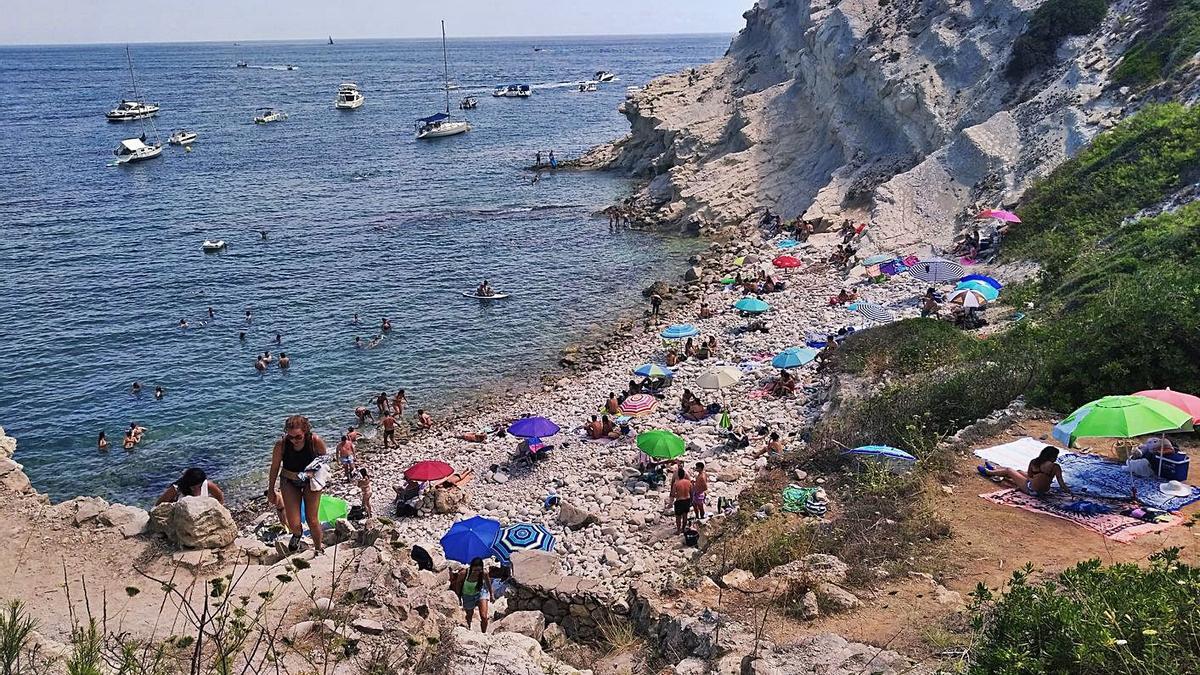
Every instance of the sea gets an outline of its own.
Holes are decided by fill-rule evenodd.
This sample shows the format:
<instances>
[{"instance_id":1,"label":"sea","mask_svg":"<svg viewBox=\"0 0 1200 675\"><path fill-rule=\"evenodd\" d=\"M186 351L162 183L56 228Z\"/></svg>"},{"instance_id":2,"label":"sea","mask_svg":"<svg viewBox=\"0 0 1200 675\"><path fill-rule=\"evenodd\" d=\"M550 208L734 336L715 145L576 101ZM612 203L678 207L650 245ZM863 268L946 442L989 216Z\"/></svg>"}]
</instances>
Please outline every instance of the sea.
<instances>
[{"instance_id":1,"label":"sea","mask_svg":"<svg viewBox=\"0 0 1200 675\"><path fill-rule=\"evenodd\" d=\"M382 391L406 390L412 410L425 407L437 418L465 408L478 395L533 381L552 366L561 347L608 327L643 302L639 291L654 280L677 278L698 241L677 236L624 231L612 234L599 210L633 192L629 178L593 172L545 172L536 182L528 168L539 150L566 159L629 131L618 109L629 86L719 58L730 35L693 36L449 39L450 107L474 126L468 134L431 141L414 140L414 119L446 110L441 40L265 42L129 45L137 91L162 109L152 122L107 123L103 114L132 91L125 45L0 47L0 155L6 158L0 193L0 423L19 443L17 457L37 488L58 502L82 494L146 505L187 467L198 466L233 493L261 490L272 444L288 414L306 414L327 438L354 422L353 409ZM168 145L159 159L114 167L113 149L125 138L163 139L179 128L200 134L191 151ZM356 81L367 101L353 112L333 108L338 85ZM291 371L255 372L255 356L265 351L290 357ZM485 279L511 298L484 302L462 296ZM513 82L533 85L529 99L492 98L491 89ZM149 430L134 451L121 449L123 432L133 421ZM251 120L263 106L287 112L287 121L257 126ZM576 85L602 69L619 78L582 94ZM394 327L372 349L355 348L354 339L371 342L385 316ZM221 253L204 253L201 242L221 239L228 245ZM479 108L460 113L458 100L476 95ZM96 449L101 430L112 446L105 454Z\"/></svg>"}]
</instances>

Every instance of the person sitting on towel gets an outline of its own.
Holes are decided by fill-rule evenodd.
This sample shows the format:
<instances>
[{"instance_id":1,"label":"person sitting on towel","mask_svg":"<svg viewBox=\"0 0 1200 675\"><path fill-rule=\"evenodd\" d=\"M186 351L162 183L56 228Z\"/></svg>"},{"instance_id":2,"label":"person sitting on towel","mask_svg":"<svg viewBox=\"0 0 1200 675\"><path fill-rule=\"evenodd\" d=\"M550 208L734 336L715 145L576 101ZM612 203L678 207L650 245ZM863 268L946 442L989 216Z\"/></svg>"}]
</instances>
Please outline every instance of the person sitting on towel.
<instances>
[{"instance_id":1,"label":"person sitting on towel","mask_svg":"<svg viewBox=\"0 0 1200 675\"><path fill-rule=\"evenodd\" d=\"M1064 482L1061 467L1056 461L1060 452L1057 447L1046 445L1037 457L1030 461L1026 472L995 466L988 462L977 468L980 474L993 479L998 478L1028 495L1041 498L1048 495L1053 481L1057 481L1061 489L1068 495L1074 494Z\"/></svg>"}]
</instances>

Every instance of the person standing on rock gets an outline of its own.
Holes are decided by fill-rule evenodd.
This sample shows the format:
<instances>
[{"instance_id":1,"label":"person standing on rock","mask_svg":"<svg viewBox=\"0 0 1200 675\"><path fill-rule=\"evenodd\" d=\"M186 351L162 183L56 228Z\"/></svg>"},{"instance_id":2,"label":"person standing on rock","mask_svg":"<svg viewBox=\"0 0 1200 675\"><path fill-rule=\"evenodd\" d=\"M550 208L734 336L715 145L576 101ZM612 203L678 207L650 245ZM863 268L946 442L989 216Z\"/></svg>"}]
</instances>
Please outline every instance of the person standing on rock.
<instances>
[{"instance_id":1,"label":"person standing on rock","mask_svg":"<svg viewBox=\"0 0 1200 675\"><path fill-rule=\"evenodd\" d=\"M692 482L688 477L682 463L679 463L675 473L670 493L673 504L673 510L675 518L676 534L683 534L689 511L692 507Z\"/></svg>"},{"instance_id":2,"label":"person standing on rock","mask_svg":"<svg viewBox=\"0 0 1200 675\"><path fill-rule=\"evenodd\" d=\"M295 415L287 418L284 426L285 434L273 446L268 488L265 495L275 507L282 506L287 527L291 534L287 549L291 554L299 550L303 530L300 515L301 504L303 503L315 550L318 554L323 550L321 525L319 515L321 491L311 488L308 477L301 478L300 474L319 456L328 454L324 440L312 432L310 422L305 416Z\"/></svg>"},{"instance_id":3,"label":"person standing on rock","mask_svg":"<svg viewBox=\"0 0 1200 675\"><path fill-rule=\"evenodd\" d=\"M657 325L660 314L661 306L663 300L662 296L657 293L653 293L650 298L651 310L651 317L654 321L655 325Z\"/></svg>"},{"instance_id":4,"label":"person standing on rock","mask_svg":"<svg viewBox=\"0 0 1200 675\"><path fill-rule=\"evenodd\" d=\"M489 620L489 606L491 582L490 574L482 559L477 557L472 560L468 568L460 570L454 574L451 583L452 588L460 598L466 616L467 628L471 628L476 608L479 608L481 632L486 633Z\"/></svg>"},{"instance_id":5,"label":"person standing on rock","mask_svg":"<svg viewBox=\"0 0 1200 675\"><path fill-rule=\"evenodd\" d=\"M390 413L386 413L380 422L383 432L383 449L388 450L394 443L394 437L396 422L395 417Z\"/></svg>"},{"instance_id":6,"label":"person standing on rock","mask_svg":"<svg viewBox=\"0 0 1200 675\"><path fill-rule=\"evenodd\" d=\"M407 404L408 400L404 389L398 389L393 399L393 406L394 414L398 417L403 417L404 408Z\"/></svg>"},{"instance_id":7,"label":"person standing on rock","mask_svg":"<svg viewBox=\"0 0 1200 675\"><path fill-rule=\"evenodd\" d=\"M698 520L703 520L705 516L705 500L708 487L708 477L703 462L697 462L694 466L695 473L692 488L692 504L695 515Z\"/></svg>"}]
</instances>

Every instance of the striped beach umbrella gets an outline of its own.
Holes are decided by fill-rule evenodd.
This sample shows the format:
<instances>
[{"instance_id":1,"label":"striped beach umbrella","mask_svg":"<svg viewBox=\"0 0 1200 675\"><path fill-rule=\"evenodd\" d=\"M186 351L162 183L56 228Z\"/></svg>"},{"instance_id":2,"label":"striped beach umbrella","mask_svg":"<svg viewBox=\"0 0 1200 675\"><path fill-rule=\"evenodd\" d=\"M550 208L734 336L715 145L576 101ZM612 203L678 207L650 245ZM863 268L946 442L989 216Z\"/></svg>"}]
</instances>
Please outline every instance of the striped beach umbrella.
<instances>
[{"instance_id":1,"label":"striped beach umbrella","mask_svg":"<svg viewBox=\"0 0 1200 675\"><path fill-rule=\"evenodd\" d=\"M742 373L738 368L731 366L719 366L710 369L699 375L696 380L696 385L707 390L719 390L730 386L737 382L742 377Z\"/></svg>"},{"instance_id":2,"label":"striped beach umbrella","mask_svg":"<svg viewBox=\"0 0 1200 675\"><path fill-rule=\"evenodd\" d=\"M818 354L816 350L805 347L792 347L782 351L772 359L772 366L782 369L798 367L805 365L815 360Z\"/></svg>"},{"instance_id":3,"label":"striped beach umbrella","mask_svg":"<svg viewBox=\"0 0 1200 675\"><path fill-rule=\"evenodd\" d=\"M906 452L890 446L878 445L871 445L869 446L863 446L845 451L843 454L864 456L877 458L892 459L908 461L916 461L916 457Z\"/></svg>"},{"instance_id":4,"label":"striped beach umbrella","mask_svg":"<svg viewBox=\"0 0 1200 675\"><path fill-rule=\"evenodd\" d=\"M683 438L667 430L656 429L640 433L636 439L636 445L644 453L654 459L663 460L673 459L683 454L686 449L686 444Z\"/></svg>"},{"instance_id":5,"label":"striped beach umbrella","mask_svg":"<svg viewBox=\"0 0 1200 675\"><path fill-rule=\"evenodd\" d=\"M985 296L977 290L969 289L960 289L951 293L947 298L947 302L963 306L965 308L978 308L983 307L987 304L987 300Z\"/></svg>"},{"instance_id":6,"label":"striped beach umbrella","mask_svg":"<svg viewBox=\"0 0 1200 675\"><path fill-rule=\"evenodd\" d=\"M747 313L754 314L762 314L770 309L769 303L754 297L744 297L735 302L733 306L736 310Z\"/></svg>"},{"instance_id":7,"label":"striped beach umbrella","mask_svg":"<svg viewBox=\"0 0 1200 675\"><path fill-rule=\"evenodd\" d=\"M853 305L854 311L870 321L878 323L888 323L894 321L895 318L892 312L879 304L867 302L858 302Z\"/></svg>"},{"instance_id":8,"label":"striped beach umbrella","mask_svg":"<svg viewBox=\"0 0 1200 675\"><path fill-rule=\"evenodd\" d=\"M684 339L688 337L699 335L699 329L690 324L678 324L670 326L662 331L660 335L663 339L674 340Z\"/></svg>"},{"instance_id":9,"label":"striped beach umbrella","mask_svg":"<svg viewBox=\"0 0 1200 675\"><path fill-rule=\"evenodd\" d=\"M657 398L648 394L634 394L625 399L620 405L620 410L626 415L633 417L649 414L657 408L659 402Z\"/></svg>"},{"instance_id":10,"label":"striped beach umbrella","mask_svg":"<svg viewBox=\"0 0 1200 675\"><path fill-rule=\"evenodd\" d=\"M989 302L996 300L999 295L999 290L992 286L981 281L960 281L956 286L956 290L966 289L975 291L979 293Z\"/></svg>"},{"instance_id":11,"label":"striped beach umbrella","mask_svg":"<svg viewBox=\"0 0 1200 675\"><path fill-rule=\"evenodd\" d=\"M803 265L802 260L790 255L780 255L773 260L772 263L775 267L788 269L793 268L797 268Z\"/></svg>"},{"instance_id":12,"label":"striped beach umbrella","mask_svg":"<svg viewBox=\"0 0 1200 675\"><path fill-rule=\"evenodd\" d=\"M554 535L543 525L527 523L518 523L502 529L493 548L495 554L501 561L509 561L513 552L525 550L535 550L552 551L556 542Z\"/></svg>"},{"instance_id":13,"label":"striped beach umbrella","mask_svg":"<svg viewBox=\"0 0 1200 675\"><path fill-rule=\"evenodd\" d=\"M919 260L907 270L908 274L927 283L940 283L959 280L965 273L965 268L958 262L941 258L931 258L929 259Z\"/></svg>"},{"instance_id":14,"label":"striped beach umbrella","mask_svg":"<svg viewBox=\"0 0 1200 675\"><path fill-rule=\"evenodd\" d=\"M632 374L642 377L650 377L673 378L673 372L665 366L653 363L648 363L637 367Z\"/></svg>"}]
</instances>

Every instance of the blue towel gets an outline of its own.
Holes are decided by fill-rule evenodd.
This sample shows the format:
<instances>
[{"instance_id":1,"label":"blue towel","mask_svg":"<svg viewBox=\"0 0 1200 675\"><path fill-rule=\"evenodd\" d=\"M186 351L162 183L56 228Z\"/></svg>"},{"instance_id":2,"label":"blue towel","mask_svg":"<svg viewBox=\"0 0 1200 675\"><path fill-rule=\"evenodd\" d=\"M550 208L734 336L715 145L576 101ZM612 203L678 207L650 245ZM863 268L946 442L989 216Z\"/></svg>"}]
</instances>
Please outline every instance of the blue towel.
<instances>
[{"instance_id":1,"label":"blue towel","mask_svg":"<svg viewBox=\"0 0 1200 675\"><path fill-rule=\"evenodd\" d=\"M1191 497L1175 497L1162 493L1159 489L1162 479L1137 477L1127 472L1123 464L1096 455L1065 453L1059 457L1058 462L1062 468L1066 483L1076 492L1085 492L1089 496L1125 500L1129 500L1132 487L1136 487L1139 501L1147 506L1167 511L1176 511L1200 499L1200 489L1193 487Z\"/></svg>"}]
</instances>

